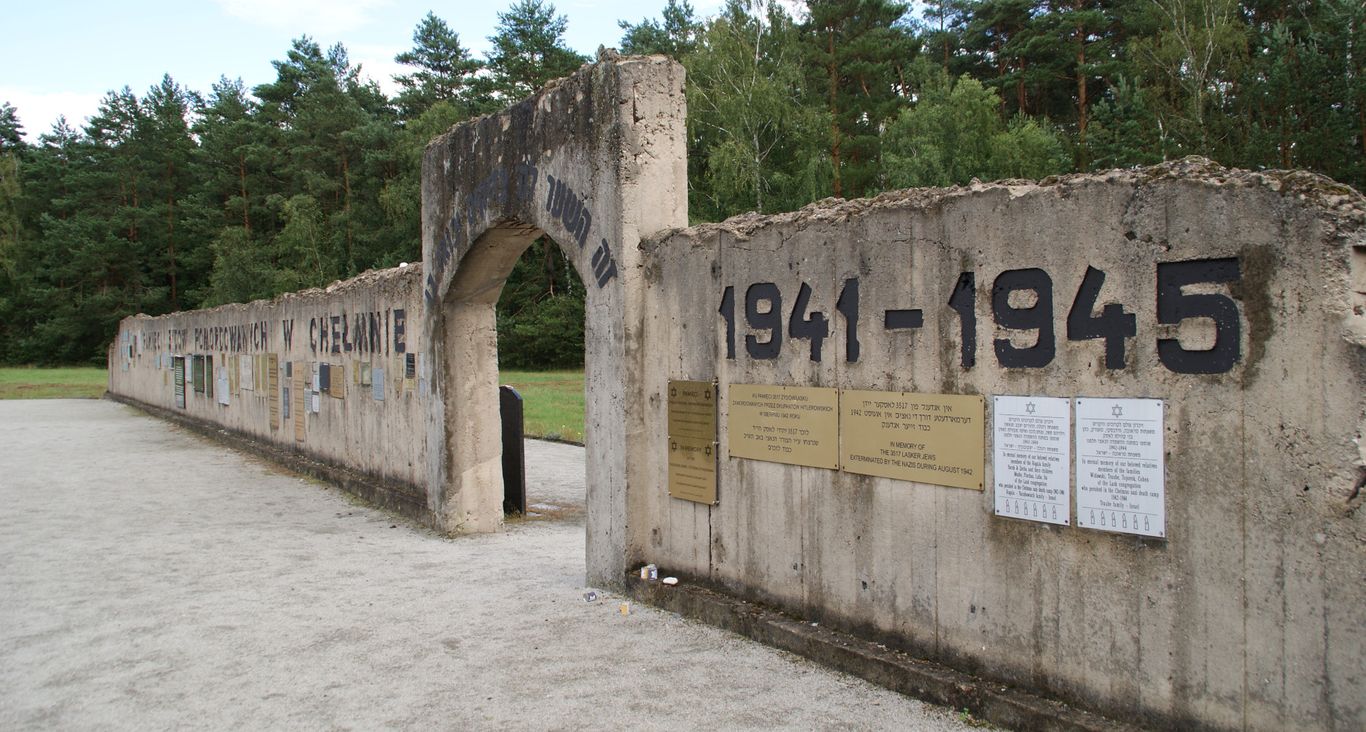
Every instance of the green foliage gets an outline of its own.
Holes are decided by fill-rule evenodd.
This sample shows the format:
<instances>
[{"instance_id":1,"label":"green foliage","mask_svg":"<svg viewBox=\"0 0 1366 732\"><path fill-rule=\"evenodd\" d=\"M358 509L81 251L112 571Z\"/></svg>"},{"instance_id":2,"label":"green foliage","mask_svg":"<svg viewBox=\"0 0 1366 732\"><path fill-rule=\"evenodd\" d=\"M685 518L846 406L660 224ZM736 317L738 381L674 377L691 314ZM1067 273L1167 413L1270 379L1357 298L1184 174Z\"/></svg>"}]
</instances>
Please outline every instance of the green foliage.
<instances>
[{"instance_id":1,"label":"green foliage","mask_svg":"<svg viewBox=\"0 0 1366 732\"><path fill-rule=\"evenodd\" d=\"M585 292L572 267L554 242L544 238L534 241L517 262L500 295L497 322L500 367L508 368L537 369L582 367L583 362Z\"/></svg>"},{"instance_id":2,"label":"green foliage","mask_svg":"<svg viewBox=\"0 0 1366 732\"><path fill-rule=\"evenodd\" d=\"M273 260L262 244L253 239L248 229L241 227L224 227L213 241L214 266L210 280L210 294L203 304L210 306L236 302L246 302L269 297L276 293L280 276L272 265Z\"/></svg>"},{"instance_id":3,"label":"green foliage","mask_svg":"<svg viewBox=\"0 0 1366 732\"><path fill-rule=\"evenodd\" d=\"M1000 96L977 80L965 76L952 83L941 72L936 79L927 83L917 104L906 110L890 125L886 135L886 166L889 182L896 187L964 185L973 179L1038 178L1068 170L1071 162L1060 137L1050 124L1019 115L1004 125L999 116Z\"/></svg>"},{"instance_id":4,"label":"green foliage","mask_svg":"<svg viewBox=\"0 0 1366 732\"><path fill-rule=\"evenodd\" d=\"M915 106L905 109L889 127L886 136L886 164L889 183L894 187L943 186L967 183L972 178L986 173L992 151L991 140L1002 128L998 113L999 97L976 80L965 76L954 84L944 77L922 89L919 101Z\"/></svg>"},{"instance_id":5,"label":"green foliage","mask_svg":"<svg viewBox=\"0 0 1366 732\"><path fill-rule=\"evenodd\" d=\"M693 221L717 220L740 212L792 210L827 195L869 195L893 187L955 184L1152 163L1195 152L1244 167L1307 167L1360 187L1366 182L1366 6L1358 0L936 0L920 4L917 18L898 0L810 0L793 15L777 0L730 0L711 17L699 18L687 0L670 0L658 18L620 23L624 52L670 54L687 68L689 204ZM431 12L416 23L394 100L362 77L344 49L299 37L274 64L275 79L251 89L224 77L202 96L167 77L140 95L127 88L108 93L91 119L79 129L61 120L35 144L24 143L17 109L0 103L0 363L101 362L118 318L265 297L420 258L421 158L427 141L462 121L517 101L585 61L563 42L568 19L545 0L514 0L500 16L487 59L475 60L452 28ZM541 241L528 250L505 284L498 323L503 363L537 366L582 364L583 286L557 247Z\"/></svg>"},{"instance_id":6,"label":"green foliage","mask_svg":"<svg viewBox=\"0 0 1366 732\"><path fill-rule=\"evenodd\" d=\"M668 0L660 21L645 19L636 25L623 20L617 23L624 32L620 44L620 51L625 54L636 55L665 54L679 60L696 50L698 37L704 27L695 17L693 6L685 0L681 4L675 0Z\"/></svg>"},{"instance_id":7,"label":"green foliage","mask_svg":"<svg viewBox=\"0 0 1366 732\"><path fill-rule=\"evenodd\" d=\"M992 135L987 177L997 179L1017 178L1036 179L1070 171L1071 159L1060 135L1049 122L1018 115L1010 121L1005 130Z\"/></svg>"},{"instance_id":8,"label":"green foliage","mask_svg":"<svg viewBox=\"0 0 1366 732\"><path fill-rule=\"evenodd\" d=\"M1108 98L1094 108L1088 142L1094 169L1102 169L1153 164L1175 154L1175 149L1166 138L1144 90L1128 80L1120 77Z\"/></svg>"},{"instance_id":9,"label":"green foliage","mask_svg":"<svg viewBox=\"0 0 1366 732\"><path fill-rule=\"evenodd\" d=\"M809 19L802 27L810 94L822 99L829 122L829 150L833 196L860 197L880 191L881 131L883 124L895 115L901 104L905 66L915 58L920 46L908 27L900 23L910 5L892 0L808 0Z\"/></svg>"},{"instance_id":10,"label":"green foliage","mask_svg":"<svg viewBox=\"0 0 1366 732\"><path fill-rule=\"evenodd\" d=\"M565 16L556 14L554 5L540 0L517 0L507 11L498 13L497 32L488 39L494 45L488 60L488 68L492 73L494 93L501 104L510 104L532 94L548 81L569 75L585 62L587 58L565 47L563 38L568 22Z\"/></svg>"},{"instance_id":11,"label":"green foliage","mask_svg":"<svg viewBox=\"0 0 1366 732\"><path fill-rule=\"evenodd\" d=\"M1149 98L1163 133L1182 154L1196 154L1225 159L1233 144L1234 119L1220 112L1229 109L1234 83L1247 61L1249 27L1239 19L1239 4L1234 0L1153 0L1146 9L1148 23L1155 31L1132 41L1130 50L1145 87L1153 91Z\"/></svg>"},{"instance_id":12,"label":"green foliage","mask_svg":"<svg viewBox=\"0 0 1366 732\"><path fill-rule=\"evenodd\" d=\"M474 76L484 65L471 57L468 50L460 44L459 37L444 21L429 11L415 30L413 36L414 48L394 57L396 62L416 69L410 74L395 76L394 80L401 88L395 101L404 119L415 119L440 101L451 104L467 113L485 106L478 97Z\"/></svg>"},{"instance_id":13,"label":"green foliage","mask_svg":"<svg viewBox=\"0 0 1366 732\"><path fill-rule=\"evenodd\" d=\"M825 116L822 109L801 104L804 80L796 39L800 31L779 4L768 5L764 17L752 14L757 5L731 0L721 14L709 22L699 38L695 52L686 56L689 142L690 205L692 217L710 221L745 211L770 211L794 209L828 191L828 162L818 154L824 145Z\"/></svg>"}]
</instances>

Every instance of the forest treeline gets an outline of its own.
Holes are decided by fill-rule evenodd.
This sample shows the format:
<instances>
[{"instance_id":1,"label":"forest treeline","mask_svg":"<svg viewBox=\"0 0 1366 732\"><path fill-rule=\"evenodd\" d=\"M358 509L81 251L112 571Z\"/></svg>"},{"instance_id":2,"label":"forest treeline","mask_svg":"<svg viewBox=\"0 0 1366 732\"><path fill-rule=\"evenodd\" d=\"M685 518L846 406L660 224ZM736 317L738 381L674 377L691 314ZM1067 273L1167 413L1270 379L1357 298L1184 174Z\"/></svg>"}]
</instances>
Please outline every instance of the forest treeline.
<instances>
[{"instance_id":1,"label":"forest treeline","mask_svg":"<svg viewBox=\"0 0 1366 732\"><path fill-rule=\"evenodd\" d=\"M1366 180L1366 5L1359 0L950 0L922 3L918 13L894 0L807 0L795 16L776 1L730 0L714 17L700 17L686 1L670 0L661 17L621 21L621 52L671 54L687 68L690 217L713 221L744 211L787 211L827 196L858 197L898 188L1046 175L1152 163L1192 154L1245 168L1309 168L1360 188ZM342 47L299 37L275 64L276 79L252 88L225 77L206 91L186 89L169 76L140 95L128 88L106 94L96 114L79 128L62 119L30 145L24 141L20 110L0 103L0 363L101 363L118 319L136 312L155 314L270 296L421 258L419 172L424 143L457 122L502 108L589 60L564 45L568 19L546 0L518 0L501 14L485 58L476 58L446 21L430 13L418 22L392 97L364 76ZM517 263L499 307L500 360L509 367L573 366L582 362L583 289L557 247L539 242Z\"/></svg>"}]
</instances>

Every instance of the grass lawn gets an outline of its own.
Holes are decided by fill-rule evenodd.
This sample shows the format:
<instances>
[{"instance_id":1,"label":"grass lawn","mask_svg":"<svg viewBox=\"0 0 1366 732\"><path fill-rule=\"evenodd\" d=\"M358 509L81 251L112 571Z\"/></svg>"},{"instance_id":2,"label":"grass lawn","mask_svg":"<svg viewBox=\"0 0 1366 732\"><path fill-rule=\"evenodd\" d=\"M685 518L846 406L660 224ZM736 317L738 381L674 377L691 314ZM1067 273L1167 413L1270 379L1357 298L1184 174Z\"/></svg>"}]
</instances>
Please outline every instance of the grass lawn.
<instances>
[{"instance_id":1,"label":"grass lawn","mask_svg":"<svg viewBox=\"0 0 1366 732\"><path fill-rule=\"evenodd\" d=\"M100 398L107 388L107 372L105 368L91 367L69 367L47 368L23 367L0 367L0 399L73 398Z\"/></svg>"},{"instance_id":2,"label":"grass lawn","mask_svg":"<svg viewBox=\"0 0 1366 732\"><path fill-rule=\"evenodd\" d=\"M582 370L537 372L504 370L500 372L500 384L513 386L524 399L525 434L529 437L538 437L582 444L584 437L584 374Z\"/></svg>"},{"instance_id":3,"label":"grass lawn","mask_svg":"<svg viewBox=\"0 0 1366 732\"><path fill-rule=\"evenodd\" d=\"M525 435L582 444L584 428L584 375L581 370L536 372L507 370L500 373L500 383L513 386L524 398ZM51 398L100 398L106 389L107 373L104 368L85 367L36 368L32 367L0 367L0 399Z\"/></svg>"}]
</instances>

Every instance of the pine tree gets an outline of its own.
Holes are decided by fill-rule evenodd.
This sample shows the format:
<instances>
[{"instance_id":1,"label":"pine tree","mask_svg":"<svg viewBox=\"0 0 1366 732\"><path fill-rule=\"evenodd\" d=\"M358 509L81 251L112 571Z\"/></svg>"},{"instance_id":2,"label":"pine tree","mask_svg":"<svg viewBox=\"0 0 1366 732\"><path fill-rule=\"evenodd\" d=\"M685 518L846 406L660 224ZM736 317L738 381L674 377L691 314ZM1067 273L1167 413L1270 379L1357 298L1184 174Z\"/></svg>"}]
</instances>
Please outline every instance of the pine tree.
<instances>
[{"instance_id":1,"label":"pine tree","mask_svg":"<svg viewBox=\"0 0 1366 732\"><path fill-rule=\"evenodd\" d=\"M14 311L16 263L20 245L21 229L20 199L22 194L21 173L21 157L25 151L21 125L15 108L7 102L0 103L0 364L11 359L9 352L14 343L13 322L17 319Z\"/></svg>"},{"instance_id":2,"label":"pine tree","mask_svg":"<svg viewBox=\"0 0 1366 732\"><path fill-rule=\"evenodd\" d=\"M282 271L298 271L302 286L319 286L339 277L349 276L385 262L394 248L401 245L385 225L380 194L387 182L398 176L396 119L377 86L360 82L359 69L351 65L344 47L336 44L324 54L317 44L306 37L296 40L284 61L276 61L277 80L255 87L254 94L262 101L258 118L273 129L273 146L281 152L272 173L283 182L268 197L275 214L284 222L275 242ZM307 263L296 269L285 253L299 251L300 229L307 229Z\"/></svg>"},{"instance_id":3,"label":"pine tree","mask_svg":"<svg viewBox=\"0 0 1366 732\"><path fill-rule=\"evenodd\" d=\"M213 86L207 102L198 111L194 132L201 142L199 150L202 179L200 191L219 213L214 219L215 227L238 226L248 233L269 236L275 232L264 199L269 186L262 176L270 166L274 152L270 144L272 129L256 118L258 105L246 91L241 81L222 78Z\"/></svg>"},{"instance_id":4,"label":"pine tree","mask_svg":"<svg viewBox=\"0 0 1366 732\"><path fill-rule=\"evenodd\" d=\"M661 20L644 19L636 25L623 20L617 22L623 33L619 48L624 54L639 55L664 54L679 60L696 49L698 36L704 26L696 19L693 7L688 1L669 0L661 14Z\"/></svg>"},{"instance_id":5,"label":"pine tree","mask_svg":"<svg viewBox=\"0 0 1366 732\"><path fill-rule=\"evenodd\" d=\"M566 47L563 38L568 22L565 16L555 14L555 5L538 0L518 0L505 12L497 13L498 23L496 33L488 39L494 45L486 64L492 73L493 87L500 104L509 104L531 95L548 81L569 75L585 62L586 58Z\"/></svg>"},{"instance_id":6,"label":"pine tree","mask_svg":"<svg viewBox=\"0 0 1366 732\"><path fill-rule=\"evenodd\" d=\"M880 128L901 106L905 67L918 52L918 42L902 20L910 6L894 0L810 0L804 36L812 75L811 88L820 90L829 119L829 154L833 176L833 195L855 197L871 194L880 189Z\"/></svg>"},{"instance_id":7,"label":"pine tree","mask_svg":"<svg viewBox=\"0 0 1366 732\"><path fill-rule=\"evenodd\" d=\"M196 95L186 91L166 75L159 85L152 87L142 101L143 112L134 129L134 151L144 172L140 177L145 181L145 204L141 210L142 261L149 272L150 281L167 289L166 308L171 311L198 306L207 279L210 263L206 241L205 219L193 190L199 184L199 173L196 169L197 146L190 133L188 118L193 107L203 105ZM162 311L163 306L153 306L154 311ZM187 298L187 292L196 293Z\"/></svg>"},{"instance_id":8,"label":"pine tree","mask_svg":"<svg viewBox=\"0 0 1366 732\"><path fill-rule=\"evenodd\" d=\"M484 108L488 104L480 99L473 81L483 64L471 57L468 50L461 45L458 35L441 19L429 11L413 32L414 48L395 56L396 62L415 69L412 73L394 76L394 80L401 88L395 100L403 119L411 120L420 116L438 102L449 102L466 116Z\"/></svg>"}]
</instances>

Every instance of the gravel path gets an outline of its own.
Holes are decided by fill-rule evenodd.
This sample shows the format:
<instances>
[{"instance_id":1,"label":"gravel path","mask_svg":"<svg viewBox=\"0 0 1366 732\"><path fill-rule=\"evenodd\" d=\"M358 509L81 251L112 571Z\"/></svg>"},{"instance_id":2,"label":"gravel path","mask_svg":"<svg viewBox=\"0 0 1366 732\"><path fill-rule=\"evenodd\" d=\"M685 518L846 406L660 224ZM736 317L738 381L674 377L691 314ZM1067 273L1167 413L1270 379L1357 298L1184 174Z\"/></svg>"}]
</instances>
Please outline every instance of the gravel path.
<instances>
[{"instance_id":1,"label":"gravel path","mask_svg":"<svg viewBox=\"0 0 1366 732\"><path fill-rule=\"evenodd\" d=\"M956 715L675 615L639 606L622 616L617 597L585 603L583 514L514 524L503 534L447 540L365 506L322 484L305 481L111 401L0 401L0 729L580 729L961 729ZM581 501L582 452L573 446L528 444L531 502L558 505Z\"/></svg>"}]
</instances>

